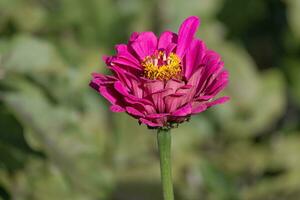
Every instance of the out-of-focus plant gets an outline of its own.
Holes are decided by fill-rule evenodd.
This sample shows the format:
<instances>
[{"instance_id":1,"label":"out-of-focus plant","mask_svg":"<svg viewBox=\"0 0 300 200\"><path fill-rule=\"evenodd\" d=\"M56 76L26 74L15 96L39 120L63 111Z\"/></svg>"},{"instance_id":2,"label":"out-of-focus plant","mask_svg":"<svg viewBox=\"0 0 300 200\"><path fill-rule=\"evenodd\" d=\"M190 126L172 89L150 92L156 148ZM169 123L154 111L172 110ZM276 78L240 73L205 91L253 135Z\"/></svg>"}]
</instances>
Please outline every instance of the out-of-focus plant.
<instances>
[{"instance_id":1,"label":"out-of-focus plant","mask_svg":"<svg viewBox=\"0 0 300 200\"><path fill-rule=\"evenodd\" d=\"M113 52L111 45L126 40L132 30L154 30L158 33L165 29L176 30L179 23L188 15L198 15L202 17L202 27L198 36L207 42L208 47L216 50L222 55L231 75L231 82L227 91L232 98L230 103L193 119L189 123L173 131L173 169L175 189L178 199L241 199L266 200L299 199L300 180L298 171L299 165L297 153L300 145L299 120L299 33L298 28L299 0L278 1L274 0L244 2L239 0L182 1L94 0L81 1L77 0L0 0L0 7L0 161L0 198L5 199L142 199L159 199L159 176L154 137L141 127L136 127L136 122L123 115L110 115L105 105L92 91L86 90L86 85L89 81L89 72L104 66L99 66L100 54Z\"/></svg>"}]
</instances>

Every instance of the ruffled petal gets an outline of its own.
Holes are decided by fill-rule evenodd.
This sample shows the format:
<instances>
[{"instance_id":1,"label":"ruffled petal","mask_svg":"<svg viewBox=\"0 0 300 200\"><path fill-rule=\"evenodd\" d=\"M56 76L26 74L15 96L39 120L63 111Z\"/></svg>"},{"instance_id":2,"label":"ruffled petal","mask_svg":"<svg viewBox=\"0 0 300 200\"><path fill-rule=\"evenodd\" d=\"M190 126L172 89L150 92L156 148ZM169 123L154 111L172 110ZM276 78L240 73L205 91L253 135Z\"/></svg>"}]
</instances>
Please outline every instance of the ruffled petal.
<instances>
[{"instance_id":1,"label":"ruffled petal","mask_svg":"<svg viewBox=\"0 0 300 200\"><path fill-rule=\"evenodd\" d=\"M223 71L223 72L219 74L217 78L211 83L211 85L206 88L203 93L207 95L215 96L216 95L227 86L228 82L228 80L229 76L227 71Z\"/></svg>"},{"instance_id":2,"label":"ruffled petal","mask_svg":"<svg viewBox=\"0 0 300 200\"><path fill-rule=\"evenodd\" d=\"M138 110L133 107L131 107L127 106L126 108L126 112L136 118L139 118L144 117L144 114Z\"/></svg>"},{"instance_id":3,"label":"ruffled petal","mask_svg":"<svg viewBox=\"0 0 300 200\"><path fill-rule=\"evenodd\" d=\"M170 31L166 31L162 33L159 38L158 45L158 50L163 49L161 50L165 50L171 43L175 44L177 41L177 35L174 33Z\"/></svg>"},{"instance_id":4,"label":"ruffled petal","mask_svg":"<svg viewBox=\"0 0 300 200\"><path fill-rule=\"evenodd\" d=\"M168 89L165 89L164 86L164 82L159 80L154 80L156 81L149 81L144 84L145 90L147 97L151 98L151 99L154 104L157 111L158 112L164 112L165 108L165 104L163 100L163 97L168 93Z\"/></svg>"},{"instance_id":5,"label":"ruffled petal","mask_svg":"<svg viewBox=\"0 0 300 200\"><path fill-rule=\"evenodd\" d=\"M177 89L183 86L184 86L184 82L176 79L172 79L168 80L165 86L165 88L167 88L171 89L171 92L174 93L178 90Z\"/></svg>"},{"instance_id":6,"label":"ruffled petal","mask_svg":"<svg viewBox=\"0 0 300 200\"><path fill-rule=\"evenodd\" d=\"M197 114L202 112L206 110L207 108L207 106L204 102L196 101L192 103L192 114Z\"/></svg>"},{"instance_id":7,"label":"ruffled petal","mask_svg":"<svg viewBox=\"0 0 300 200\"><path fill-rule=\"evenodd\" d=\"M145 124L150 127L154 127L152 128L157 127L162 127L163 125L163 123L161 122L155 122L148 120L144 118L140 118L139 121L141 123Z\"/></svg>"},{"instance_id":8,"label":"ruffled petal","mask_svg":"<svg viewBox=\"0 0 300 200\"><path fill-rule=\"evenodd\" d=\"M125 109L122 107L118 105L112 105L111 107L110 105L110 110L113 112L125 112Z\"/></svg>"},{"instance_id":9,"label":"ruffled petal","mask_svg":"<svg viewBox=\"0 0 300 200\"><path fill-rule=\"evenodd\" d=\"M141 33L131 45L131 46L139 57L141 59L139 60L143 60L146 56L149 56L153 54L157 48L157 38L153 32L145 32Z\"/></svg>"},{"instance_id":10,"label":"ruffled petal","mask_svg":"<svg viewBox=\"0 0 300 200\"><path fill-rule=\"evenodd\" d=\"M124 66L135 69L139 71L143 70L142 69L141 66L139 62L129 51L127 45L123 44L118 44L120 45L116 45L117 56L114 56L111 60L110 62L116 64L123 66Z\"/></svg>"},{"instance_id":11,"label":"ruffled petal","mask_svg":"<svg viewBox=\"0 0 300 200\"><path fill-rule=\"evenodd\" d=\"M230 100L230 97L226 96L224 97L222 97L215 100L211 102L206 103L206 105L208 108L218 104L222 104Z\"/></svg>"},{"instance_id":12,"label":"ruffled petal","mask_svg":"<svg viewBox=\"0 0 300 200\"><path fill-rule=\"evenodd\" d=\"M173 94L169 95L164 98L165 106L165 112L167 113L171 113L175 111L177 109L184 104L182 100L186 98L186 94L180 94L176 93L178 94Z\"/></svg>"},{"instance_id":13,"label":"ruffled petal","mask_svg":"<svg viewBox=\"0 0 300 200\"><path fill-rule=\"evenodd\" d=\"M130 35L129 42L133 42L134 41L138 38L139 34L138 32L134 32Z\"/></svg>"},{"instance_id":14,"label":"ruffled petal","mask_svg":"<svg viewBox=\"0 0 300 200\"><path fill-rule=\"evenodd\" d=\"M193 40L195 34L199 26L200 22L199 18L195 16L191 16L184 21L180 27L178 34L178 43L176 53L179 57L183 58L186 52L186 51L191 44Z\"/></svg>"},{"instance_id":15,"label":"ruffled petal","mask_svg":"<svg viewBox=\"0 0 300 200\"><path fill-rule=\"evenodd\" d=\"M192 110L192 105L189 103L184 106L178 109L172 113L172 116L181 117L187 116L191 114Z\"/></svg>"},{"instance_id":16,"label":"ruffled petal","mask_svg":"<svg viewBox=\"0 0 300 200\"><path fill-rule=\"evenodd\" d=\"M91 82L90 81L90 86L97 91L104 97L112 104L117 104L118 101L120 104L120 101L121 98L117 91L114 89L114 83L115 83L117 79L111 76L106 76L101 74L93 73L93 78Z\"/></svg>"},{"instance_id":17,"label":"ruffled petal","mask_svg":"<svg viewBox=\"0 0 300 200\"><path fill-rule=\"evenodd\" d=\"M203 71L201 75L201 79L198 86L197 91L200 92L201 92L210 84L210 80L212 80L222 71L224 64L221 60L221 57L216 52L209 50L208 50L202 62L202 65L205 66Z\"/></svg>"},{"instance_id":18,"label":"ruffled petal","mask_svg":"<svg viewBox=\"0 0 300 200\"><path fill-rule=\"evenodd\" d=\"M205 44L202 41L197 39L192 42L191 46L188 50L186 54L185 61L185 63L183 67L184 69L184 75L187 80L188 80L195 71L201 66L201 62L204 56L206 47L205 48Z\"/></svg>"}]
</instances>

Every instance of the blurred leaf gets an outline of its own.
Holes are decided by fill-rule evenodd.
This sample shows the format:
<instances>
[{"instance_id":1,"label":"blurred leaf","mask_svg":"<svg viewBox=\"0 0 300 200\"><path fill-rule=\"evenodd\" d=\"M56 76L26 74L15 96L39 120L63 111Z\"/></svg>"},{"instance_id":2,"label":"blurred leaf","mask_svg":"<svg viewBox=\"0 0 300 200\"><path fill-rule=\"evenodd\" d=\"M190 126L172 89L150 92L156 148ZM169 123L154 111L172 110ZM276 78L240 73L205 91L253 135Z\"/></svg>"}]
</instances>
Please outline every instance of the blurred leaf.
<instances>
[{"instance_id":1,"label":"blurred leaf","mask_svg":"<svg viewBox=\"0 0 300 200\"><path fill-rule=\"evenodd\" d=\"M300 40L300 24L299 20L300 16L299 9L300 11L300 1L298 0L286 0L288 8L288 19L290 24L290 28L291 28L296 38L297 36L298 40L299 42Z\"/></svg>"},{"instance_id":2,"label":"blurred leaf","mask_svg":"<svg viewBox=\"0 0 300 200\"><path fill-rule=\"evenodd\" d=\"M20 36L13 39L11 47L7 53L3 55L2 66L3 64L4 69L11 73L25 73L30 74L55 72L63 70L63 65L61 61L55 51L53 47L48 43L41 40L26 36Z\"/></svg>"}]
</instances>

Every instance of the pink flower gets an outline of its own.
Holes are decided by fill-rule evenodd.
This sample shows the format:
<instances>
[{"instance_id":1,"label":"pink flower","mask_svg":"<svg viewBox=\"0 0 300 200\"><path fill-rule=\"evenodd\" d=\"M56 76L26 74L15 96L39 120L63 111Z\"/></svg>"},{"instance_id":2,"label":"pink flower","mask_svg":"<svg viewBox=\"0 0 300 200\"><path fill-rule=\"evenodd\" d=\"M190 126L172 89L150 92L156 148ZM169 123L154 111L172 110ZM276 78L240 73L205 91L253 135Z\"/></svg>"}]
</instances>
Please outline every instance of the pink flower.
<instances>
[{"instance_id":1,"label":"pink flower","mask_svg":"<svg viewBox=\"0 0 300 200\"><path fill-rule=\"evenodd\" d=\"M122 44L116 45L116 55L104 57L104 60L107 66L113 73L113 75L105 75L94 73L90 86L96 90L111 103L110 111L117 112L126 112L150 128L170 128L179 124L190 118L190 116L204 111L209 107L226 102L230 97L222 97L214 100L214 98L219 92L225 88L228 82L228 72L223 69L224 64L218 54L211 50L207 49L203 41L194 37L200 23L198 17L192 16L185 20L180 27L178 34L168 31L164 32L158 37L152 32L133 33L130 38L128 44Z\"/></svg>"}]
</instances>

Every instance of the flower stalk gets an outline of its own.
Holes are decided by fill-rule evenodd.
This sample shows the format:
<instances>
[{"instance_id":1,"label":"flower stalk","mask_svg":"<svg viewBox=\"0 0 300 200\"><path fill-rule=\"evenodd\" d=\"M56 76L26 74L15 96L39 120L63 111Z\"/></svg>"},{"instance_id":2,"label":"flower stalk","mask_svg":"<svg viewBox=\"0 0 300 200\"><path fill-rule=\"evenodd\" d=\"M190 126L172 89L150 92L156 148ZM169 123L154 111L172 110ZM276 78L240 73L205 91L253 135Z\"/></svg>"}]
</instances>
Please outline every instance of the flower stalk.
<instances>
[{"instance_id":1,"label":"flower stalk","mask_svg":"<svg viewBox=\"0 0 300 200\"><path fill-rule=\"evenodd\" d=\"M164 130L166 129L159 129L157 133L157 137L159 152L160 158L161 178L162 187L164 200L174 200L173 185L172 180L171 159L171 134L170 129Z\"/></svg>"}]
</instances>

